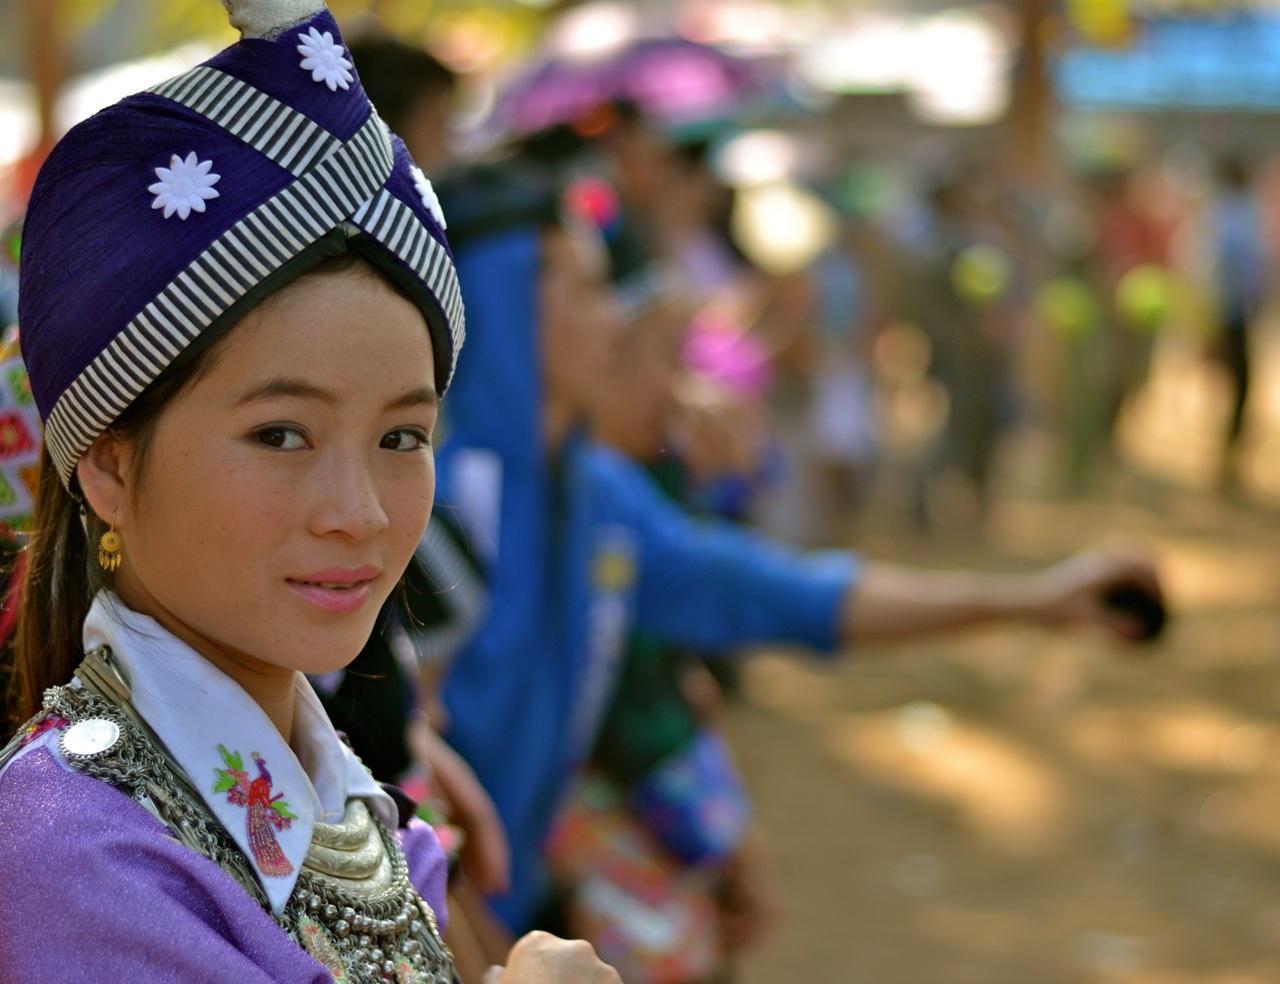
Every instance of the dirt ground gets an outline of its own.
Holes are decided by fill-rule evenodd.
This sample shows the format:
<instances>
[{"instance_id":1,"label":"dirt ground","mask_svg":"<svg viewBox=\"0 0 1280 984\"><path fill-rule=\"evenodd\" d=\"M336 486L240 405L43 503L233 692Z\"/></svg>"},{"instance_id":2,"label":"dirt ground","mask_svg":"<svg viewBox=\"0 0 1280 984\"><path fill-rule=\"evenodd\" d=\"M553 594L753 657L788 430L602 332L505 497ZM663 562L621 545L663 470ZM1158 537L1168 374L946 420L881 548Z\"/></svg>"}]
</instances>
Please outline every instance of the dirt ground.
<instances>
[{"instance_id":1,"label":"dirt ground","mask_svg":"<svg viewBox=\"0 0 1280 984\"><path fill-rule=\"evenodd\" d=\"M768 837L782 908L774 935L744 966L743 981L872 982L876 984L1088 982L1255 984L1280 980L1280 524L1273 514L1187 493L1158 509L1119 504L1005 502L993 520L997 547L985 560L1008 567L1059 554L1059 542L1094 543L1133 537L1154 547L1164 569L1176 618L1159 644L1135 653L1095 636L1010 627L858 654L826 666L784 654L763 653L748 663L729 725ZM931 547L896 552L920 563L973 563L972 550Z\"/></svg>"},{"instance_id":2,"label":"dirt ground","mask_svg":"<svg viewBox=\"0 0 1280 984\"><path fill-rule=\"evenodd\" d=\"M788 654L762 653L748 661L728 723L768 838L780 909L775 930L741 967L742 983L871 984L1261 984L1280 980L1280 510L1255 496L1225 496L1177 478L1179 443L1168 445L1166 476L1126 479L1096 498L1066 500L1017 489L1000 499L979 535L923 540L892 516L865 522L853 539L878 557L942 566L975 564L1013 570L1060 557L1074 547L1125 540L1146 544L1160 560L1175 617L1159 644L1134 652L1088 633L1059 635L1019 625L850 655L828 665Z\"/></svg>"}]
</instances>

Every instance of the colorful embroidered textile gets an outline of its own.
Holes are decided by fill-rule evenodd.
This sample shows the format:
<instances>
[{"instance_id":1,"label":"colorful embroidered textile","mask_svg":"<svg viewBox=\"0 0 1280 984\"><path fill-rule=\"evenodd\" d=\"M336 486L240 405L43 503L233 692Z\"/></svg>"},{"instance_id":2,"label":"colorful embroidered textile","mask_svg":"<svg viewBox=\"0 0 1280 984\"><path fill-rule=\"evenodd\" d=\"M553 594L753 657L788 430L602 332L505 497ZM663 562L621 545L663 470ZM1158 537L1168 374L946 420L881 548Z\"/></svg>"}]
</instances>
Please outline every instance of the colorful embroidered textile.
<instances>
[{"instance_id":1,"label":"colorful embroidered textile","mask_svg":"<svg viewBox=\"0 0 1280 984\"><path fill-rule=\"evenodd\" d=\"M33 510L41 442L41 427L25 366L19 352L15 335L0 342L0 525L21 529Z\"/></svg>"},{"instance_id":2,"label":"colorful embroidered textile","mask_svg":"<svg viewBox=\"0 0 1280 984\"><path fill-rule=\"evenodd\" d=\"M290 960L288 949L327 965L333 956L351 982L438 982L450 979L449 958L435 927L444 925L447 860L429 827L415 820L392 836L399 810L337 737L305 680L299 677L292 740L287 745L252 697L152 620L130 611L104 591L85 620L89 655L77 672L78 684L46 690L44 716L31 721L0 754L0 833L8 849L0 863L0 939L26 939L33 926L24 888L65 868L98 900L111 898L113 911L93 920L81 907L78 888L42 901L38 911L87 943L70 954L59 932L38 935L16 953L0 946L0 982L51 979L311 981L302 964ZM111 968L126 950L138 952L138 914L149 909L167 914L126 977L88 974L90 968ZM191 941L199 952L179 959L168 947L173 938ZM92 836L66 810L78 810L86 800ZM225 964L218 954L230 945L250 961ZM233 734L236 745L251 749L247 759L215 738Z\"/></svg>"},{"instance_id":3,"label":"colorful embroidered textile","mask_svg":"<svg viewBox=\"0 0 1280 984\"><path fill-rule=\"evenodd\" d=\"M675 860L640 819L628 807L623 794L613 783L587 771L574 777L546 844L548 864L559 891L568 894L565 914L569 932L590 940L602 959L618 970L624 981L648 984L682 984L687 981L710 980L720 963L713 896L714 876L707 870L687 867Z\"/></svg>"},{"instance_id":4,"label":"colorful embroidered textile","mask_svg":"<svg viewBox=\"0 0 1280 984\"><path fill-rule=\"evenodd\" d=\"M228 873L172 837L169 830L138 804L107 783L67 768L60 760L54 741L35 741L0 774L0 835L6 847L0 854L0 938L40 944L0 947L0 981L128 981L134 984L212 984L233 980L241 984L329 984L331 978ZM153 926L162 918L163 931L149 934L145 948L138 945L140 927Z\"/></svg>"},{"instance_id":5,"label":"colorful embroidered textile","mask_svg":"<svg viewBox=\"0 0 1280 984\"><path fill-rule=\"evenodd\" d=\"M334 254L351 249L366 257L420 306L432 333L438 391L446 390L464 333L462 304L434 190L398 140L372 110L334 22L319 0L230 5L292 14L310 8L304 20L254 36L264 24L249 24L242 40L195 69L144 92L127 98L78 125L55 147L37 179L24 225L19 308L23 348L50 451L66 482L83 452L152 381L208 344L265 295Z\"/></svg>"},{"instance_id":6,"label":"colorful embroidered textile","mask_svg":"<svg viewBox=\"0 0 1280 984\"><path fill-rule=\"evenodd\" d=\"M333 980L434 983L450 980L447 955L430 925L432 912L444 913L444 858L429 827L416 821L393 836L378 828L391 861L391 903L412 895L423 925L350 914L338 905L361 905L325 887L334 872L349 881L361 858L327 859L352 839L352 823L369 814L349 807L342 826L317 825L317 841L288 909L273 920L241 855L198 803L188 802L183 823L172 823L185 794L165 778L164 758L150 745L139 746L136 728L105 700L80 688L51 688L45 699L64 705L65 716L32 722L16 755L0 769L0 840L0 939L23 944L0 947L0 982L44 980L202 983L234 980L243 984L320 984ZM425 941L380 948L405 937L405 930ZM146 947L138 947L139 926L149 926ZM375 883L360 895L388 895Z\"/></svg>"},{"instance_id":7,"label":"colorful embroidered textile","mask_svg":"<svg viewBox=\"0 0 1280 984\"><path fill-rule=\"evenodd\" d=\"M689 745L670 757L632 786L629 792L630 803L665 847L683 862L693 865L723 863L740 846L751 821L750 800L728 744L720 731L703 730Z\"/></svg>"},{"instance_id":8,"label":"colorful embroidered textile","mask_svg":"<svg viewBox=\"0 0 1280 984\"><path fill-rule=\"evenodd\" d=\"M298 674L292 746L284 740L263 710L240 686L150 618L129 610L116 596L104 590L95 600L84 627L85 650L108 646L130 682L132 703L175 761L193 779L206 806L254 864L273 911L279 912L289 899L317 822L335 823L343 817L348 797L363 798L385 827L398 827L397 807L338 737L308 682Z\"/></svg>"}]
</instances>

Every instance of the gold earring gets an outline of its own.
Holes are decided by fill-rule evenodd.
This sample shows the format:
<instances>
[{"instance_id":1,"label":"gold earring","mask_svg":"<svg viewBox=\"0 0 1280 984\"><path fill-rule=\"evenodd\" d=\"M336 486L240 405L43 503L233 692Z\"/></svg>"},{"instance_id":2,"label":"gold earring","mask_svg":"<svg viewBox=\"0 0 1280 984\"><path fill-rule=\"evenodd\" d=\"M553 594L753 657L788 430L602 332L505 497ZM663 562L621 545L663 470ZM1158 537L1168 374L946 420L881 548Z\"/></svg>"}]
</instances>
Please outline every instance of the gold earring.
<instances>
[{"instance_id":1,"label":"gold earring","mask_svg":"<svg viewBox=\"0 0 1280 984\"><path fill-rule=\"evenodd\" d=\"M121 534L114 530L115 513L113 517L108 531L103 534L99 543L99 563L102 569L112 572L116 571L121 563L123 542Z\"/></svg>"}]
</instances>

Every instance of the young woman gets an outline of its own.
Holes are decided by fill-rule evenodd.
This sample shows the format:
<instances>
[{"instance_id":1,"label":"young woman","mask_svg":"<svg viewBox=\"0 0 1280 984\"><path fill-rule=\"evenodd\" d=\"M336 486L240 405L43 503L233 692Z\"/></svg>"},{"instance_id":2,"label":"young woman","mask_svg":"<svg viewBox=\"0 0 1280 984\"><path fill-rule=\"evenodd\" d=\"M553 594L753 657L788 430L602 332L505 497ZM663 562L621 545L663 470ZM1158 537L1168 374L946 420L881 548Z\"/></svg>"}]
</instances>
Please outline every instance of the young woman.
<instances>
[{"instance_id":1,"label":"young woman","mask_svg":"<svg viewBox=\"0 0 1280 984\"><path fill-rule=\"evenodd\" d=\"M435 481L430 435L462 338L462 310L431 184L371 111L333 21L317 0L228 5L244 40L188 74L115 105L69 133L47 161L29 204L21 276L22 342L45 439L16 643L13 739L0 755L0 981L451 981L451 958L441 939L445 862L428 826L401 822L399 808L336 735L303 674L336 671L358 654L426 527ZM587 946L536 933L517 942L499 979L508 984L618 980Z\"/></svg>"}]
</instances>

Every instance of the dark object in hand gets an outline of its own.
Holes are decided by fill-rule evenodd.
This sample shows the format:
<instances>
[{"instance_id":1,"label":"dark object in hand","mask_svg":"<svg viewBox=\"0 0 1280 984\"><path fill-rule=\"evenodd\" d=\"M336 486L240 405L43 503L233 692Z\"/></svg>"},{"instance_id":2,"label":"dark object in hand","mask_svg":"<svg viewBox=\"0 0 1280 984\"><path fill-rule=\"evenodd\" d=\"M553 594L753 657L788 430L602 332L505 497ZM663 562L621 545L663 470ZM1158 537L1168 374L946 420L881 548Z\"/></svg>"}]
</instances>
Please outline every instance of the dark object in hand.
<instances>
[{"instance_id":1,"label":"dark object in hand","mask_svg":"<svg viewBox=\"0 0 1280 984\"><path fill-rule=\"evenodd\" d=\"M1163 603L1158 597L1145 588L1132 583L1116 585L1104 594L1104 602L1109 608L1127 614L1136 620L1142 628L1137 640L1145 642L1153 641L1161 634L1167 619L1167 612Z\"/></svg>"}]
</instances>

